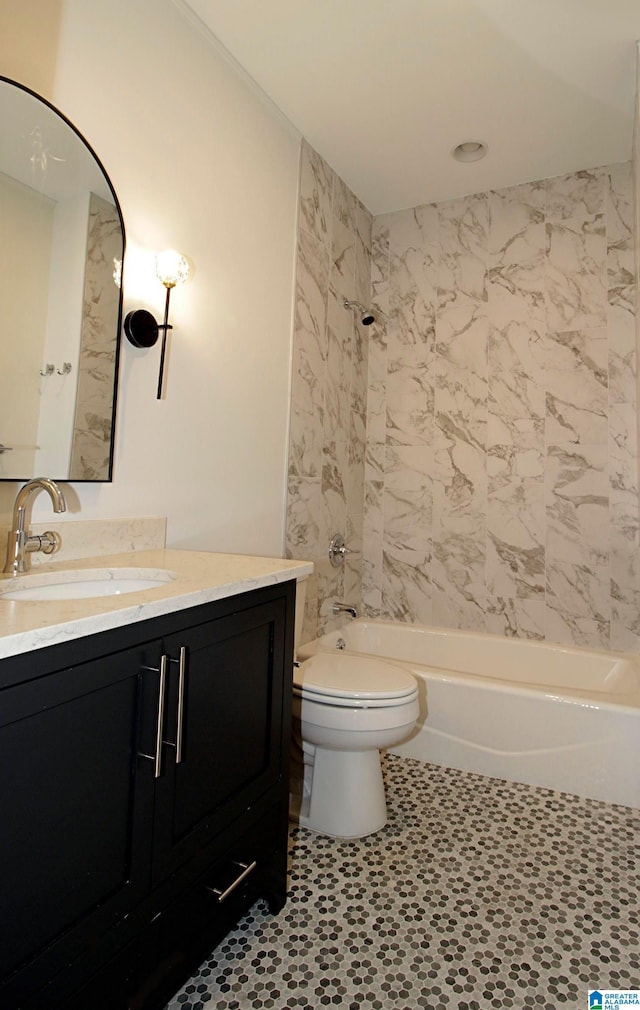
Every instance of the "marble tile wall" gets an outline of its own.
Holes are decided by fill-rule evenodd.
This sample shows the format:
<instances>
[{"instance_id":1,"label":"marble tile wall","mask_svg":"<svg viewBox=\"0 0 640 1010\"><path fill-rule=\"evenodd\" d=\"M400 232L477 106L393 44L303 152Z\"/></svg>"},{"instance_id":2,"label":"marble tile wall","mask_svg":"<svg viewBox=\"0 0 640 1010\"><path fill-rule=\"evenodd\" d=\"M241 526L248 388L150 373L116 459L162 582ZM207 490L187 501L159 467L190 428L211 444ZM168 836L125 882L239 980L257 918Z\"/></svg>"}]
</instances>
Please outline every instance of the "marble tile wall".
<instances>
[{"instance_id":1,"label":"marble tile wall","mask_svg":"<svg viewBox=\"0 0 640 1010\"><path fill-rule=\"evenodd\" d=\"M633 132L632 157L632 204L634 212L634 227L633 232L635 256L635 269L636 351L640 346L640 43L638 43L636 66L637 80L635 103L635 116ZM640 636L640 592L634 599L629 593L625 602L628 623ZM634 578L640 585L640 549L640 541L635 540L636 553L627 560L628 579ZM636 435L640 449L640 409L636 413ZM638 468L640 480L640 450Z\"/></svg>"},{"instance_id":2,"label":"marble tile wall","mask_svg":"<svg viewBox=\"0 0 640 1010\"><path fill-rule=\"evenodd\" d=\"M631 164L626 163L377 217L373 226L372 299L382 318L369 337L367 424L364 493L362 591L366 612L390 618L589 646L638 649L640 644L635 305L636 292Z\"/></svg>"},{"instance_id":3,"label":"marble tile wall","mask_svg":"<svg viewBox=\"0 0 640 1010\"><path fill-rule=\"evenodd\" d=\"M90 199L81 342L78 364L77 390L69 474L71 480L106 480L108 476L111 448L114 378L117 356L118 304L116 299L104 297L105 290L113 287L113 261L122 256L122 235L120 222L114 206L92 193Z\"/></svg>"},{"instance_id":4,"label":"marble tile wall","mask_svg":"<svg viewBox=\"0 0 640 1010\"><path fill-rule=\"evenodd\" d=\"M635 239L636 261L636 282L640 283L640 40L637 44L636 67L636 84L635 107L633 134L632 168L634 185L633 190L635 209ZM636 321L640 323L640 313Z\"/></svg>"},{"instance_id":5,"label":"marble tile wall","mask_svg":"<svg viewBox=\"0 0 640 1010\"><path fill-rule=\"evenodd\" d=\"M367 387L367 331L357 322L355 313L343 307L345 297L368 304L370 293L372 217L346 185L307 143L302 144L289 456L286 549L288 556L313 561L316 569L307 582L307 600L303 641L332 626L331 604L337 600L361 606L361 583L364 461ZM332 534L342 533L352 551L342 569L331 568L327 552Z\"/></svg>"}]
</instances>

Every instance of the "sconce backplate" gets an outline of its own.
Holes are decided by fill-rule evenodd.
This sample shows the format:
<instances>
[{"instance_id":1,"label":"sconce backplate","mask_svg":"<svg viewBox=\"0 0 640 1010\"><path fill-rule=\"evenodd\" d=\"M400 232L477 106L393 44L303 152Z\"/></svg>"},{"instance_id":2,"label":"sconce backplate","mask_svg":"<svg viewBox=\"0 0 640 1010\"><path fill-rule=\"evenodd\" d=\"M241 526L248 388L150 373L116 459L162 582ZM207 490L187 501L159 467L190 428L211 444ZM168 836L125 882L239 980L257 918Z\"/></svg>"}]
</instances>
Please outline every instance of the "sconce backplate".
<instances>
[{"instance_id":1,"label":"sconce backplate","mask_svg":"<svg viewBox=\"0 0 640 1010\"><path fill-rule=\"evenodd\" d=\"M157 322L151 312L143 309L139 309L130 312L126 315L124 323L124 332L131 343L135 346L141 348L148 348L153 346L157 341L159 333L159 327Z\"/></svg>"}]
</instances>

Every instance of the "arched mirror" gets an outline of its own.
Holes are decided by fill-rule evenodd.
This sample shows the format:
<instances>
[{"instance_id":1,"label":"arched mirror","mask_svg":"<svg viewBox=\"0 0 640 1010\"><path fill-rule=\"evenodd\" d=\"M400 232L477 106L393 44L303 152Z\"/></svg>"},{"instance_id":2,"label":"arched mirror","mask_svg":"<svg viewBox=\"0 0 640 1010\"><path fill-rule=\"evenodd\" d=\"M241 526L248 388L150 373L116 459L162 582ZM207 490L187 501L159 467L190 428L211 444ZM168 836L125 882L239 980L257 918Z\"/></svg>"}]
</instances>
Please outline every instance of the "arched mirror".
<instances>
[{"instance_id":1,"label":"arched mirror","mask_svg":"<svg viewBox=\"0 0 640 1010\"><path fill-rule=\"evenodd\" d=\"M118 200L106 172L91 147L64 115L29 89L0 76L0 218L2 225L0 256L0 480L26 480L41 474L60 480L111 481L120 326L122 306L121 273L125 241L124 225Z\"/></svg>"}]
</instances>

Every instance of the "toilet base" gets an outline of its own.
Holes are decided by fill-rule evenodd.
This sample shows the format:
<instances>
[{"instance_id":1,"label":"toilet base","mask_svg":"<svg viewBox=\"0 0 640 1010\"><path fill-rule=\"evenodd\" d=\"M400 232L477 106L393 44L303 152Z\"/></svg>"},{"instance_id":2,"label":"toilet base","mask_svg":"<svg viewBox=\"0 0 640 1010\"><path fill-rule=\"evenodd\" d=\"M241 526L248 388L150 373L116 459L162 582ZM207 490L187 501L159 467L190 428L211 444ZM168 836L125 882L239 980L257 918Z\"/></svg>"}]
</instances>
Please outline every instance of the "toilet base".
<instances>
[{"instance_id":1,"label":"toilet base","mask_svg":"<svg viewBox=\"0 0 640 1010\"><path fill-rule=\"evenodd\" d=\"M297 819L300 825L326 835L347 838L359 838L383 828L387 820L387 812L379 749L347 752L327 749L317 746L312 748L305 746L305 792L308 803L303 802Z\"/></svg>"}]
</instances>

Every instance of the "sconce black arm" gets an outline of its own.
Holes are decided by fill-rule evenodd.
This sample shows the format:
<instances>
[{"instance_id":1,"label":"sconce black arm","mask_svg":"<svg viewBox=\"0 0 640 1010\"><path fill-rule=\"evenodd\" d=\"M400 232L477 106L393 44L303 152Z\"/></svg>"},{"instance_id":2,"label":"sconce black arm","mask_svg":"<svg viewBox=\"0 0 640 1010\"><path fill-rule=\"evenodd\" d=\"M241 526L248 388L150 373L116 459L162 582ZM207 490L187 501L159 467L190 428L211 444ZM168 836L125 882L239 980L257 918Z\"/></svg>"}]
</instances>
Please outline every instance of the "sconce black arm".
<instances>
[{"instance_id":1,"label":"sconce black arm","mask_svg":"<svg viewBox=\"0 0 640 1010\"><path fill-rule=\"evenodd\" d=\"M157 399L161 398L162 393L167 331L173 328L168 322L171 287L166 287L166 292L164 320L163 324L158 324L152 313L144 309L130 311L125 317L124 326L125 335L133 345L139 348L150 348L156 344L159 334L159 330L163 331L157 392Z\"/></svg>"}]
</instances>

